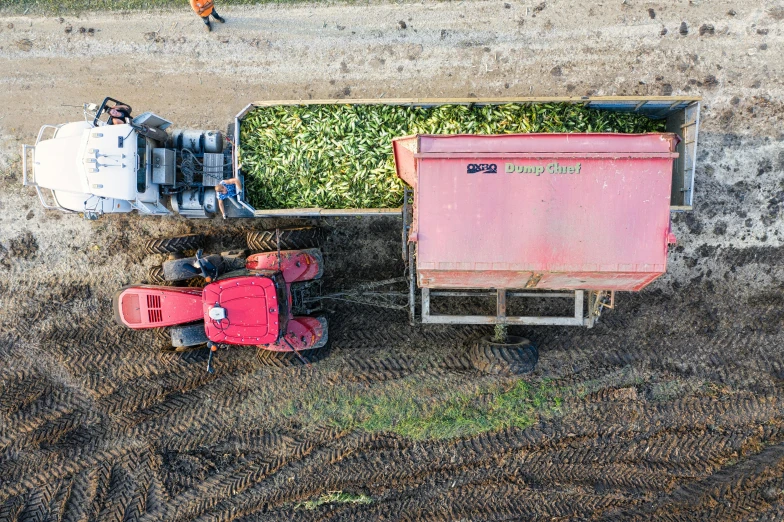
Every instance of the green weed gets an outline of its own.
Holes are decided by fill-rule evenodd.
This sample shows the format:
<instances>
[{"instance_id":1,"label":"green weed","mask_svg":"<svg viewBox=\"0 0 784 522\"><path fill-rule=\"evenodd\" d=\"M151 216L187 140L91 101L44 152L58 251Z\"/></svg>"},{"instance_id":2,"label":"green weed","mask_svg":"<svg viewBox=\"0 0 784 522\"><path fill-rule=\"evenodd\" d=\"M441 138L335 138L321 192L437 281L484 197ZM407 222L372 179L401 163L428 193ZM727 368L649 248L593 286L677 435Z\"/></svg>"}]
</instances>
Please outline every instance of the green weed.
<instances>
[{"instance_id":1,"label":"green weed","mask_svg":"<svg viewBox=\"0 0 784 522\"><path fill-rule=\"evenodd\" d=\"M459 391L440 390L419 386L412 380L408 386L390 387L378 393L368 394L366 389L347 386L336 387L307 399L292 401L282 407L282 414L306 424L317 425L328 424L345 430L360 429L372 432L387 431L418 440L456 438L510 427L525 428L531 425L541 416L550 416L560 413L562 401L560 390L546 382L534 386L523 380L518 380L506 391L500 384L477 386L472 389Z\"/></svg>"},{"instance_id":2,"label":"green weed","mask_svg":"<svg viewBox=\"0 0 784 522\"><path fill-rule=\"evenodd\" d=\"M303 502L295 505L295 509L299 509L303 508L307 510L313 510L324 504L360 504L360 505L372 503L372 498L363 494L353 494L340 491L336 491L322 495L317 499Z\"/></svg>"}]
</instances>

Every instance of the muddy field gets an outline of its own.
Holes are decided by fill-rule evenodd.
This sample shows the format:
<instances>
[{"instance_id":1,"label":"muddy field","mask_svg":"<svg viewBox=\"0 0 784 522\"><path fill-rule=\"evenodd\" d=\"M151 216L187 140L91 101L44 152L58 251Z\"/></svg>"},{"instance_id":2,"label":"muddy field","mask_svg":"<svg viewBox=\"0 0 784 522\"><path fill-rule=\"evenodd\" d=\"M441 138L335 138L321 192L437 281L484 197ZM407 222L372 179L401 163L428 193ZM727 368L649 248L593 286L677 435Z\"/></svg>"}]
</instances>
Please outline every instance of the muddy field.
<instances>
[{"instance_id":1,"label":"muddy field","mask_svg":"<svg viewBox=\"0 0 784 522\"><path fill-rule=\"evenodd\" d=\"M784 257L784 134L781 130L784 4L776 2L690 1L663 3L629 0L587 6L580 2L482 2L223 8L227 23L208 36L189 12L86 14L58 18L9 15L0 26L0 373L0 520L705 520L784 520ZM117 287L144 279L147 268L161 260L140 253L145 238L203 231L210 251L241 246L246 231L286 224L269 220L226 222L114 216L91 222L41 209L33 191L21 186L20 144L33 143L40 124L80 120L80 104L112 96L186 126L224 129L231 117L252 100L314 97L542 96L548 95L695 94L703 97L695 212L674 217L678 245L669 256L668 274L639 294L622 294L595 329L536 328L515 330L541 346L538 370L520 380L475 372L462 351L483 328L410 327L403 312L329 303L331 351L311 367L276 368L263 365L249 348L218 352L215 375L207 374L204 353L163 354L155 334L128 331L113 324L110 299ZM328 219L325 284L328 290L401 275L398 218ZM331 492L344 492L344 501L329 501Z\"/></svg>"}]
</instances>

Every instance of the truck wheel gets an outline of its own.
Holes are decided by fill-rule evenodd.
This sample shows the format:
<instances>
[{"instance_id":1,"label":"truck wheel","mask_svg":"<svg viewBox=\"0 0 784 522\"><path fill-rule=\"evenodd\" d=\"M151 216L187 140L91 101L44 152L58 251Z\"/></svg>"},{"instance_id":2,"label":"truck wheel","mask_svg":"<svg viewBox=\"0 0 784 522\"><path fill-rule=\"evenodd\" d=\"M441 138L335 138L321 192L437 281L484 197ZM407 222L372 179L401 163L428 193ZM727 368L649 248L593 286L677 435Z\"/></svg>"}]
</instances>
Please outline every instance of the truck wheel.
<instances>
[{"instance_id":1,"label":"truck wheel","mask_svg":"<svg viewBox=\"0 0 784 522\"><path fill-rule=\"evenodd\" d=\"M280 233L280 250L299 250L320 247L323 240L323 229L316 227L302 227L300 228L291 228L279 229ZM261 252L272 252L278 250L276 229L269 230L253 231L247 233L247 243L250 250Z\"/></svg>"},{"instance_id":2,"label":"truck wheel","mask_svg":"<svg viewBox=\"0 0 784 522\"><path fill-rule=\"evenodd\" d=\"M489 374L502 375L519 375L533 371L538 361L538 349L527 339L515 336L508 336L504 343L494 341L492 336L486 336L473 343L469 349L469 357L474 367L478 370Z\"/></svg>"},{"instance_id":3,"label":"truck wheel","mask_svg":"<svg viewBox=\"0 0 784 522\"><path fill-rule=\"evenodd\" d=\"M190 250L197 250L203 242L204 238L202 234L191 234L181 236L159 239L151 239L146 242L144 249L147 254L181 253Z\"/></svg>"}]
</instances>

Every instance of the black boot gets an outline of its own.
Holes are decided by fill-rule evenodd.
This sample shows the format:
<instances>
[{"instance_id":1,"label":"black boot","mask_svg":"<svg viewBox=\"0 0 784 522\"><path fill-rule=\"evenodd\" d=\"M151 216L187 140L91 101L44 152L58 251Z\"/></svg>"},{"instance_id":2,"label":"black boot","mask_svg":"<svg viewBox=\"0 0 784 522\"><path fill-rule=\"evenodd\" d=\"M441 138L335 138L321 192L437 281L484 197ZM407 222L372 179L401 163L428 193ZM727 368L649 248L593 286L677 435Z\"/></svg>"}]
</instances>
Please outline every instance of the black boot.
<instances>
[{"instance_id":1,"label":"black boot","mask_svg":"<svg viewBox=\"0 0 784 522\"><path fill-rule=\"evenodd\" d=\"M225 23L225 19L216 13L213 12L212 15L215 19L217 21L222 24Z\"/></svg>"},{"instance_id":2,"label":"black boot","mask_svg":"<svg viewBox=\"0 0 784 522\"><path fill-rule=\"evenodd\" d=\"M211 24L209 20L207 19L205 19L205 29L207 32L211 32L212 30Z\"/></svg>"}]
</instances>

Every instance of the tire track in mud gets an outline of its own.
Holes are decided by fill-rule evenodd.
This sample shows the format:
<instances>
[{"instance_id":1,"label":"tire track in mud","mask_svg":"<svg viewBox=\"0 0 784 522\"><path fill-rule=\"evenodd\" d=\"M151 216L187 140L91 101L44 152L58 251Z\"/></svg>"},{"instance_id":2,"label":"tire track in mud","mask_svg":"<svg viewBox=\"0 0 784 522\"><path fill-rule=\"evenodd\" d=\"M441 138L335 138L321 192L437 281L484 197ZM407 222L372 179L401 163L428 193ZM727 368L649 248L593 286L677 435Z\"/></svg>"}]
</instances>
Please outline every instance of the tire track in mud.
<instances>
[{"instance_id":1,"label":"tire track in mud","mask_svg":"<svg viewBox=\"0 0 784 522\"><path fill-rule=\"evenodd\" d=\"M455 441L421 443L386 434L344 433L328 430L298 436L252 432L214 448L216 455L234 448L238 459L205 479L182 484L178 492L150 510L138 499L153 495L154 484L167 482L153 450L140 445L133 451L108 452L59 476L49 473L21 489L3 490L5 511L34 516L39 516L60 488L70 491L62 500L64 517L90 498L100 520L121 519L129 509L141 520L197 520L201 517L234 520L264 512L270 519L290 517L292 505L332 490L370 492L376 503L368 507L338 507L335 513L299 513L306 519L330 520L331 516L359 520L394 511L398 520L444 520L470 516L496 518L532 513L542 517L576 517L606 515L610 519L641 515L639 520L666 519L670 509L645 500L664 494L686 506L701 505L718 496L738 503L738 507L708 512L731 519L749 512L740 505L779 486L783 463L784 424L780 397L739 396L730 401L708 397L664 405L649 404L627 391L589 395L559 422L526 430L510 429ZM733 457L747 457L739 465L721 467ZM768 502L756 502L760 509L773 509ZM713 419L713 427L704 426L703 418ZM210 448L200 448L209 459ZM767 427L760 434L760 421ZM268 453L274 446L280 453Z\"/></svg>"},{"instance_id":2,"label":"tire track in mud","mask_svg":"<svg viewBox=\"0 0 784 522\"><path fill-rule=\"evenodd\" d=\"M417 442L392 434L346 433L268 417L257 409L268 400L286 400L292 390L321 382L350 382L373 387L409 377L440 377L458 386L480 377L465 354L467 343L488 331L482 328L410 327L405 313L340 304L329 312L332 349L323 366L277 369L260 366L252 350L219 352L214 375L208 375L198 357L157 353L155 334L126 330L114 324L107 293L95 279L37 279L31 276L10 281L11 289L38 295L25 306L11 306L10 315L31 322L28 331L2 329L2 355L21 362L2 371L0 401L0 520L364 520L382 517L404 520L599 518L664 520L692 509L703 518L739 520L777 516L781 509L780 458L773 449L784 443L784 389L776 361L784 337L769 324L779 319L782 294L747 295L745 309L738 311L735 299L699 302L710 290L698 284L684 292L691 297L663 293L629 296L593 330L538 329L527 332L540 347L540 368L530 378L568 392L559 415L523 430L513 428L452 441ZM327 504L310 511L296 505L331 491L362 493L373 499L369 505ZM654 375L660 382L702 381L725 387L716 393L698 383L663 397L638 377ZM31 345L46 352L46 364L35 366L25 354ZM718 491L731 503L714 506ZM661 317L685 317L684 321L670 324ZM340 272L340 258L331 259Z\"/></svg>"}]
</instances>

